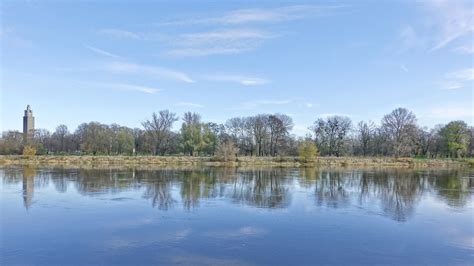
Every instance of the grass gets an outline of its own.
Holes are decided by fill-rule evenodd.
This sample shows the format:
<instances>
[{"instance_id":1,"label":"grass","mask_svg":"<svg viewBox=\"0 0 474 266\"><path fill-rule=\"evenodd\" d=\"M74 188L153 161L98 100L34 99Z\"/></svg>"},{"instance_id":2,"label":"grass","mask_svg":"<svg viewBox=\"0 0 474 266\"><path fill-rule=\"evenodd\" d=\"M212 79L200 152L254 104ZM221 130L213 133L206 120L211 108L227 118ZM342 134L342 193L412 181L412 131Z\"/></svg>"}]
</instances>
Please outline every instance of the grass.
<instances>
[{"instance_id":1,"label":"grass","mask_svg":"<svg viewBox=\"0 0 474 266\"><path fill-rule=\"evenodd\" d=\"M287 167L309 167L318 166L341 167L378 167L433 168L474 167L474 158L462 159L438 159L416 158L372 157L318 157L315 162L308 163L300 160L299 157L284 156L272 157L258 157L242 156L237 158L235 162L221 162L212 157L170 156L118 156L66 155L22 156L0 156L0 165L80 165L102 165L127 166L150 165L164 166L183 165L226 166L254 166Z\"/></svg>"}]
</instances>

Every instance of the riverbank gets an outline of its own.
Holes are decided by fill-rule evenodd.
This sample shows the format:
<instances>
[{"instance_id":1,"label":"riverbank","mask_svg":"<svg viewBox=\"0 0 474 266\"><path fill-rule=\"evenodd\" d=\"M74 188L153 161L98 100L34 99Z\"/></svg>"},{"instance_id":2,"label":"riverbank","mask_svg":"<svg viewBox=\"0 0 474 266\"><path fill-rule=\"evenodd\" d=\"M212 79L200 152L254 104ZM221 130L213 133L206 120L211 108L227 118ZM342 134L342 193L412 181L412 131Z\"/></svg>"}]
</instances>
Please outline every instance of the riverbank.
<instances>
[{"instance_id":1,"label":"riverbank","mask_svg":"<svg viewBox=\"0 0 474 266\"><path fill-rule=\"evenodd\" d=\"M296 157L238 157L235 162L220 162L211 157L171 156L55 156L51 155L39 156L26 156L2 155L0 158L0 165L7 166L11 165L54 166L96 166L94 165L126 166L214 166L218 167L223 166L236 167L257 166L280 167L384 167L421 168L469 168L474 166L472 159L427 159L405 158L379 157L319 157L314 163L306 163L302 162Z\"/></svg>"}]
</instances>

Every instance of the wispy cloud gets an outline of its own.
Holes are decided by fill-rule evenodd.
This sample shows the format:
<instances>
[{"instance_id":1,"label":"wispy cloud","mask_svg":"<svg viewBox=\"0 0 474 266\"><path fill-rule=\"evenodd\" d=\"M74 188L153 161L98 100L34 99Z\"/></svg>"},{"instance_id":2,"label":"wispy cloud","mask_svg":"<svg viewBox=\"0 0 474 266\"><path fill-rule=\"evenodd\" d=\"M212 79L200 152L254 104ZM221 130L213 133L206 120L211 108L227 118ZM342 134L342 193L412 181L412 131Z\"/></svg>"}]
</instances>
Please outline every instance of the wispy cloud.
<instances>
[{"instance_id":1,"label":"wispy cloud","mask_svg":"<svg viewBox=\"0 0 474 266\"><path fill-rule=\"evenodd\" d=\"M136 40L141 39L141 36L137 33L125 30L119 29L102 29L98 30L98 33L111 37L119 39L134 39Z\"/></svg>"},{"instance_id":2,"label":"wispy cloud","mask_svg":"<svg viewBox=\"0 0 474 266\"><path fill-rule=\"evenodd\" d=\"M219 54L234 54L252 50L260 46L264 40L278 36L264 31L252 29L227 29L223 30L184 34L179 35L173 38L169 38L169 42L172 47L166 54L174 56L187 57L205 56Z\"/></svg>"},{"instance_id":3,"label":"wispy cloud","mask_svg":"<svg viewBox=\"0 0 474 266\"><path fill-rule=\"evenodd\" d=\"M200 57L214 55L237 54L254 50L262 45L266 40L278 37L282 35L260 30L254 27L254 23L275 23L292 20L328 15L333 13L337 10L348 6L338 5L292 5L287 7L269 8L239 9L226 12L216 15L203 14L199 17L182 19L178 19L173 21L154 23L155 26L167 26L209 24L213 26L220 26L219 30L177 34L164 34L148 32L134 32L115 28L103 29L97 30L100 34L114 38L123 39L144 40L149 41L158 40L168 46L161 54L177 57ZM252 28L241 28L245 25L252 25Z\"/></svg>"},{"instance_id":4,"label":"wispy cloud","mask_svg":"<svg viewBox=\"0 0 474 266\"><path fill-rule=\"evenodd\" d=\"M196 57L213 55L236 54L254 50L262 45L266 40L278 37L282 35L256 29L242 28L230 28L213 31L184 34L169 38L170 48L165 54L178 57ZM335 11L346 6L293 5L284 7L272 8L239 9L227 12L217 16L190 18L157 24L159 25L184 25L207 24L236 27L241 27L244 25L259 23L276 23L286 21L306 18L331 14Z\"/></svg>"},{"instance_id":5,"label":"wispy cloud","mask_svg":"<svg viewBox=\"0 0 474 266\"><path fill-rule=\"evenodd\" d=\"M436 1L425 1L425 3L432 12L432 14L437 21L437 27L440 32L436 38L434 46L429 51L435 51L444 47L454 41L463 37L471 35L474 30L474 11L472 8L472 2L467 1L434 0Z\"/></svg>"},{"instance_id":6,"label":"wispy cloud","mask_svg":"<svg viewBox=\"0 0 474 266\"><path fill-rule=\"evenodd\" d=\"M300 19L315 16L320 16L332 14L334 12L339 9L348 7L344 5L325 5L327 6L319 5L292 5L288 6L275 8L266 8L238 9L223 13L219 15L212 16L181 19L166 22L156 23L157 26L198 24L209 24L232 25L251 23L270 23Z\"/></svg>"},{"instance_id":7,"label":"wispy cloud","mask_svg":"<svg viewBox=\"0 0 474 266\"><path fill-rule=\"evenodd\" d=\"M116 62L105 65L105 70L111 72L121 74L131 74L144 75L150 78L157 79L164 79L171 80L188 83L192 83L196 82L186 74L182 72L166 68L146 65L135 64L129 63Z\"/></svg>"},{"instance_id":8,"label":"wispy cloud","mask_svg":"<svg viewBox=\"0 0 474 266\"><path fill-rule=\"evenodd\" d=\"M474 80L474 68L466 68L468 69L464 69L452 72L447 74L446 77L451 79L455 79L463 81L467 81Z\"/></svg>"},{"instance_id":9,"label":"wispy cloud","mask_svg":"<svg viewBox=\"0 0 474 266\"><path fill-rule=\"evenodd\" d=\"M426 41L412 26L408 25L403 27L400 31L398 35L398 37L400 41L400 47L402 48L398 49L403 52L404 51L412 49L416 49L425 46Z\"/></svg>"},{"instance_id":10,"label":"wispy cloud","mask_svg":"<svg viewBox=\"0 0 474 266\"><path fill-rule=\"evenodd\" d=\"M463 69L451 72L445 74L445 80L442 81L438 83L442 90L455 90L460 89L465 87L469 84L471 86L472 86L472 82L474 79L474 68L466 68L468 69Z\"/></svg>"},{"instance_id":11,"label":"wispy cloud","mask_svg":"<svg viewBox=\"0 0 474 266\"><path fill-rule=\"evenodd\" d=\"M449 81L445 82L441 82L441 89L446 90L454 90L459 89L464 87L465 86L461 83L456 81Z\"/></svg>"},{"instance_id":12,"label":"wispy cloud","mask_svg":"<svg viewBox=\"0 0 474 266\"><path fill-rule=\"evenodd\" d=\"M97 86L112 89L119 90L134 91L141 92L149 94L155 94L163 90L157 88L145 86L134 85L130 84L114 83L97 83L99 84L94 84L92 85Z\"/></svg>"},{"instance_id":13,"label":"wispy cloud","mask_svg":"<svg viewBox=\"0 0 474 266\"><path fill-rule=\"evenodd\" d=\"M232 109L241 110L249 110L256 109L263 106L278 105L284 105L288 104L292 102L292 100L260 100L256 101L248 101L240 103L240 105L234 108L230 108Z\"/></svg>"},{"instance_id":14,"label":"wispy cloud","mask_svg":"<svg viewBox=\"0 0 474 266\"><path fill-rule=\"evenodd\" d=\"M453 49L454 52L462 54L473 54L474 52L474 45L470 44L470 45L459 46Z\"/></svg>"},{"instance_id":15,"label":"wispy cloud","mask_svg":"<svg viewBox=\"0 0 474 266\"><path fill-rule=\"evenodd\" d=\"M185 102L178 102L176 105L176 106L185 107L199 108L203 108L205 106L200 104L195 103Z\"/></svg>"},{"instance_id":16,"label":"wispy cloud","mask_svg":"<svg viewBox=\"0 0 474 266\"><path fill-rule=\"evenodd\" d=\"M206 75L202 77L207 80L213 81L226 82L233 82L238 83L245 86L255 86L264 85L270 82L269 80L262 78L244 76L236 75Z\"/></svg>"},{"instance_id":17,"label":"wispy cloud","mask_svg":"<svg viewBox=\"0 0 474 266\"><path fill-rule=\"evenodd\" d=\"M425 13L425 22L416 28L410 25L403 27L399 34L399 43L403 51L411 49L417 49L422 48L429 52L434 52L447 46L453 43L458 43L458 48L452 49L457 52L464 53L469 53L472 49L472 38L471 36L474 31L474 11L472 8L472 3L468 1L436 0L431 0L427 1L422 1ZM467 45L464 43L466 40L470 43Z\"/></svg>"},{"instance_id":18,"label":"wispy cloud","mask_svg":"<svg viewBox=\"0 0 474 266\"><path fill-rule=\"evenodd\" d=\"M98 54L109 57L116 58L121 58L121 57L117 55L106 51L89 45L85 45L86 48Z\"/></svg>"}]
</instances>

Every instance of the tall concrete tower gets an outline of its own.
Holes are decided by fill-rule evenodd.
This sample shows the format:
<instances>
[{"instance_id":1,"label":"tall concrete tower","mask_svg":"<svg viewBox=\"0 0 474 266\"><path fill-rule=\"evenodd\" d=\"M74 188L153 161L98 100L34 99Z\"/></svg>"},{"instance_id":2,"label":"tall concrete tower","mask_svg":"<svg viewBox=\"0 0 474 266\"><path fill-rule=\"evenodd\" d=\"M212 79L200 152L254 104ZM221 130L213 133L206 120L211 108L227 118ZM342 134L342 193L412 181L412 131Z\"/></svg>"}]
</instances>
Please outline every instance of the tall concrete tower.
<instances>
[{"instance_id":1,"label":"tall concrete tower","mask_svg":"<svg viewBox=\"0 0 474 266\"><path fill-rule=\"evenodd\" d=\"M34 118L33 113L30 107L30 105L27 105L27 107L25 111L24 110L23 125L23 130L25 144L27 142L29 142L33 139L34 135Z\"/></svg>"}]
</instances>

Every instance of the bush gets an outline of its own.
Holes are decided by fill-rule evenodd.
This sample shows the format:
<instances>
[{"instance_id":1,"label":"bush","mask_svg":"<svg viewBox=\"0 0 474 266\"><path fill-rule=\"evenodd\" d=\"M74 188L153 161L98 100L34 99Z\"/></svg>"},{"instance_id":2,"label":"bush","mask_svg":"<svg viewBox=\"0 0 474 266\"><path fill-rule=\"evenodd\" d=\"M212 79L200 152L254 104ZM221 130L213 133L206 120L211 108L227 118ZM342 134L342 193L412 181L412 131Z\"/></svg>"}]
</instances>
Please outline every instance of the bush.
<instances>
[{"instance_id":1,"label":"bush","mask_svg":"<svg viewBox=\"0 0 474 266\"><path fill-rule=\"evenodd\" d=\"M25 146L23 149L22 155L23 154L25 156L35 156L37 151L35 150L37 149L31 146Z\"/></svg>"},{"instance_id":2,"label":"bush","mask_svg":"<svg viewBox=\"0 0 474 266\"><path fill-rule=\"evenodd\" d=\"M305 140L298 145L298 151L299 157L302 162L314 162L316 159L318 155L318 150L314 142L310 140Z\"/></svg>"},{"instance_id":3,"label":"bush","mask_svg":"<svg viewBox=\"0 0 474 266\"><path fill-rule=\"evenodd\" d=\"M232 141L227 141L220 144L216 152L215 158L219 161L227 162L236 160L236 155L238 154L239 150L234 144Z\"/></svg>"}]
</instances>

